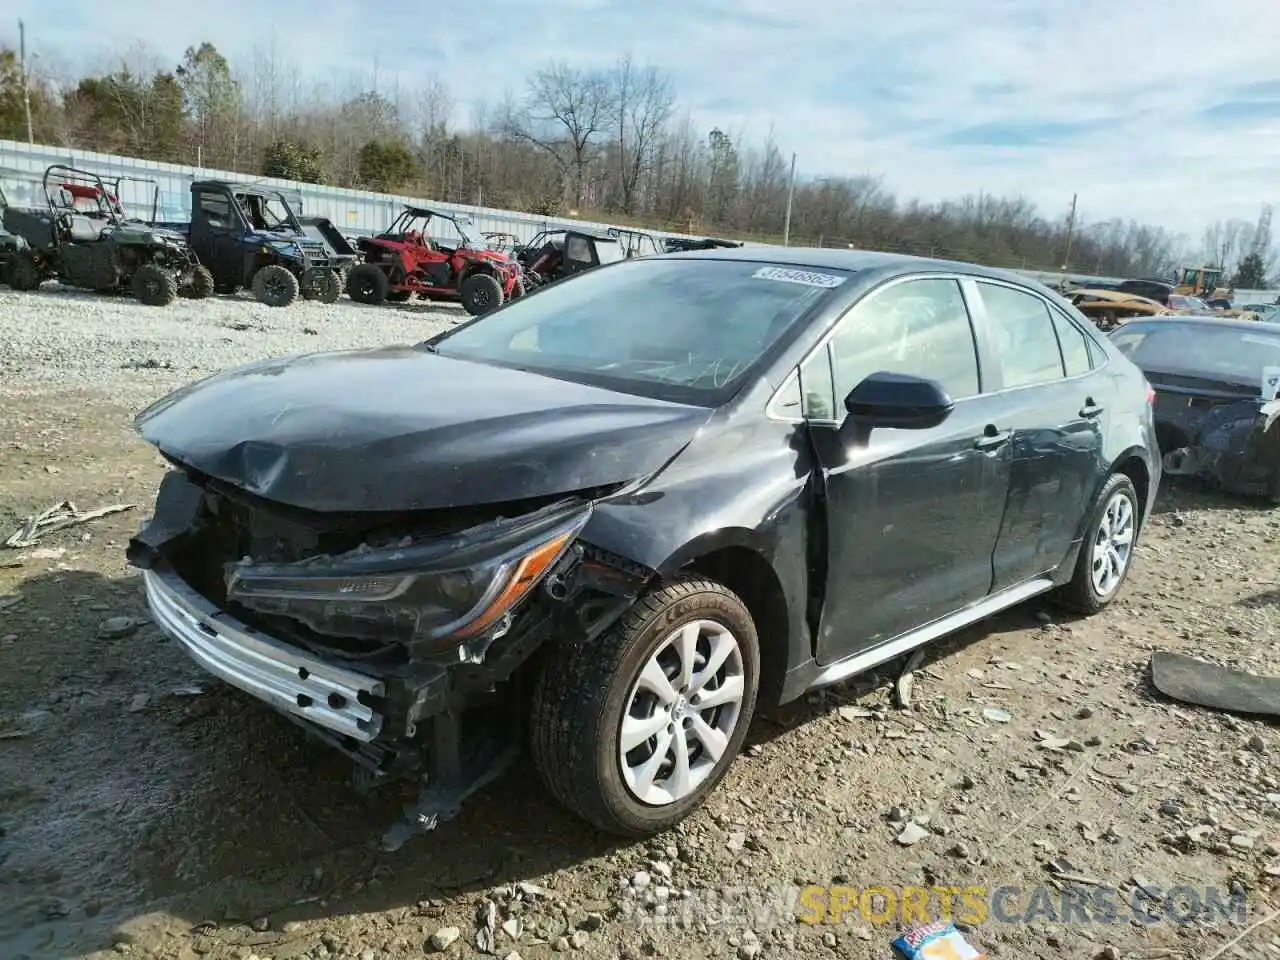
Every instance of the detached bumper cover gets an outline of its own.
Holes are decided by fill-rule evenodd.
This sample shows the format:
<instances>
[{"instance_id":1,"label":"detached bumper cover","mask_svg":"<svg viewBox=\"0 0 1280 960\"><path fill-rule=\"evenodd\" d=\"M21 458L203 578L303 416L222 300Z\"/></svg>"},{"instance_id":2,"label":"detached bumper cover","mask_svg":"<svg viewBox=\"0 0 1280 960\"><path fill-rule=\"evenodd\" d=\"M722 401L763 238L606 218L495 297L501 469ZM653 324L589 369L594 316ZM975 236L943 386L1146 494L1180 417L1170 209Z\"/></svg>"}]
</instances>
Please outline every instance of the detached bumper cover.
<instances>
[{"instance_id":1,"label":"detached bumper cover","mask_svg":"<svg viewBox=\"0 0 1280 960\"><path fill-rule=\"evenodd\" d=\"M282 711L362 742L373 741L381 731L384 717L366 704L369 697L382 697L385 692L382 681L326 663L299 649L269 637L216 608L173 573L146 569L143 574L148 605L157 624L184 648L193 659L212 674Z\"/></svg>"}]
</instances>

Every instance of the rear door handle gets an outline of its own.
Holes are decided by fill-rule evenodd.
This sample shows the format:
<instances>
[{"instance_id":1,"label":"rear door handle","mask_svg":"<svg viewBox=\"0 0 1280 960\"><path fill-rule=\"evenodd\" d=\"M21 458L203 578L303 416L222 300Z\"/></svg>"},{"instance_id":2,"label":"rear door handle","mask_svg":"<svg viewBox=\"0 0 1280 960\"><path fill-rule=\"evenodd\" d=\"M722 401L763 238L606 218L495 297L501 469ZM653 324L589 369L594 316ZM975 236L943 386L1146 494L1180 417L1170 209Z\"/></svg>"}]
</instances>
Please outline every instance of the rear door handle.
<instances>
[{"instance_id":1,"label":"rear door handle","mask_svg":"<svg viewBox=\"0 0 1280 960\"><path fill-rule=\"evenodd\" d=\"M1096 404L1091 397L1086 399L1085 405L1079 411L1079 416L1088 419L1096 418L1103 412L1104 408Z\"/></svg>"},{"instance_id":2,"label":"rear door handle","mask_svg":"<svg viewBox=\"0 0 1280 960\"><path fill-rule=\"evenodd\" d=\"M991 450L1000 447L1009 442L1012 436L1012 431L1002 431L989 424L985 429L983 435L975 443L975 447L980 450Z\"/></svg>"}]
</instances>

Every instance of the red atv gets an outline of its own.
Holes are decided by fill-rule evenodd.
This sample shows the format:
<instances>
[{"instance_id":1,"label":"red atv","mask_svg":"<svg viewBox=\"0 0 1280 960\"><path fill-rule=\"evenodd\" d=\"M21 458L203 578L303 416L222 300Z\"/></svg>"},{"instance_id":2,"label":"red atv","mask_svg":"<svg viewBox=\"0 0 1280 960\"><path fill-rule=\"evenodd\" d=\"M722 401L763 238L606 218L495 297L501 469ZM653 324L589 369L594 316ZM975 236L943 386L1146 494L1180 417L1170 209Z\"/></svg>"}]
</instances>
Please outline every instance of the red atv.
<instances>
[{"instance_id":1,"label":"red atv","mask_svg":"<svg viewBox=\"0 0 1280 960\"><path fill-rule=\"evenodd\" d=\"M361 303L405 302L415 295L432 300L460 301L468 313L479 316L526 292L520 264L504 253L489 249L484 242L469 235L465 220L445 212L407 206L386 231L371 238L360 238L357 243L364 261L349 271L346 290L352 300ZM428 236L427 229L433 220L451 222L460 240L454 247Z\"/></svg>"}]
</instances>

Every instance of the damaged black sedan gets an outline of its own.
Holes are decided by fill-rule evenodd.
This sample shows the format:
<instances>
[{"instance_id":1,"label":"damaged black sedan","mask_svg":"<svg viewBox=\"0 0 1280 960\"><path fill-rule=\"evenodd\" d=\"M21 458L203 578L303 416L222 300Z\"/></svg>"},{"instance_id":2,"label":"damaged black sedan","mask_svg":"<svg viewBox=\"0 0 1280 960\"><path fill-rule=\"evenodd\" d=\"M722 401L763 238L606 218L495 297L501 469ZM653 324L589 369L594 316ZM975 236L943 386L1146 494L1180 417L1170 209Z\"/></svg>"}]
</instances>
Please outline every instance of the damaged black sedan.
<instances>
[{"instance_id":1,"label":"damaged black sedan","mask_svg":"<svg viewBox=\"0 0 1280 960\"><path fill-rule=\"evenodd\" d=\"M1163 455L1163 470L1170 475L1194 476L1237 495L1263 497L1280 504L1280 345L1280 331L1255 321L1188 316L1132 321L1111 335L1113 343L1142 369L1156 391L1156 432Z\"/></svg>"},{"instance_id":2,"label":"damaged black sedan","mask_svg":"<svg viewBox=\"0 0 1280 960\"><path fill-rule=\"evenodd\" d=\"M682 253L622 262L510 304L416 346L292 357L220 373L168 396L137 416L138 430L171 462L151 518L129 545L157 622L209 671L271 705L355 759L369 782L408 777L424 783L418 820L430 828L526 747L552 795L593 824L622 836L647 836L677 823L706 798L740 749L758 704L777 704L850 677L1019 602L1048 593L1091 613L1116 597L1161 476L1144 378L1066 301L1027 279L970 265L860 252L755 247Z\"/></svg>"}]
</instances>

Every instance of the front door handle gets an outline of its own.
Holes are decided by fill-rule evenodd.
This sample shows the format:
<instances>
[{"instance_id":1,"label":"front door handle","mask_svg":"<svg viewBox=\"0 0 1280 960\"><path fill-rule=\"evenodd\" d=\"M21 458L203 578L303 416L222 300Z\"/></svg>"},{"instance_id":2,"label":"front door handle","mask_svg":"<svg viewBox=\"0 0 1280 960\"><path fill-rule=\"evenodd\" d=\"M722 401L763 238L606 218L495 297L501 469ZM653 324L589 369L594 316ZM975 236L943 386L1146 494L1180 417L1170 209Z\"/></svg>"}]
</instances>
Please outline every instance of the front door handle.
<instances>
[{"instance_id":1,"label":"front door handle","mask_svg":"<svg viewBox=\"0 0 1280 960\"><path fill-rule=\"evenodd\" d=\"M1103 412L1104 408L1096 404L1092 397L1087 398L1084 406L1079 410L1079 414L1082 418L1091 419L1098 417Z\"/></svg>"},{"instance_id":2,"label":"front door handle","mask_svg":"<svg viewBox=\"0 0 1280 960\"><path fill-rule=\"evenodd\" d=\"M984 430L983 435L975 443L975 447L980 450L990 450L998 448L1009 442L1012 436L1012 431L1002 431L993 425L988 425Z\"/></svg>"}]
</instances>

